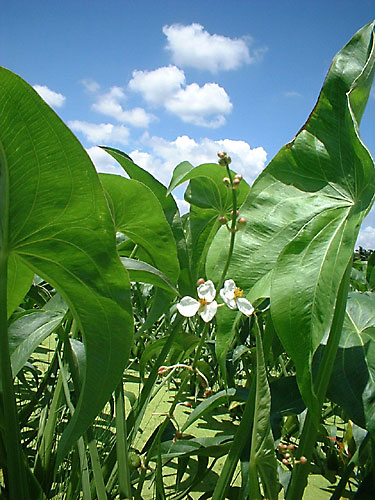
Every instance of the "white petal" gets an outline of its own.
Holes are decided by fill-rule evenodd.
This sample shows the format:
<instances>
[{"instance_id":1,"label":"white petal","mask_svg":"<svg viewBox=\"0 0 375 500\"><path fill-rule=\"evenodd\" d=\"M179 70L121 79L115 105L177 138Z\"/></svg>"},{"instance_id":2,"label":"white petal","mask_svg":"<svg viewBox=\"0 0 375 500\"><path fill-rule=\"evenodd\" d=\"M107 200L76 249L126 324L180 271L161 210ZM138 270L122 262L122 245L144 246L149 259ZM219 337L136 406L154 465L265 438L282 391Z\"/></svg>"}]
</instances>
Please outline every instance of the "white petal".
<instances>
[{"instance_id":1,"label":"white petal","mask_svg":"<svg viewBox=\"0 0 375 500\"><path fill-rule=\"evenodd\" d=\"M180 314L185 317L191 317L195 315L198 311L200 304L197 300L191 297L187 296L182 298L180 302L177 304L177 308Z\"/></svg>"},{"instance_id":2,"label":"white petal","mask_svg":"<svg viewBox=\"0 0 375 500\"><path fill-rule=\"evenodd\" d=\"M238 299L237 297L237 305L240 312L248 316L249 316L254 313L254 308L248 300L244 298L239 297Z\"/></svg>"},{"instance_id":3,"label":"white petal","mask_svg":"<svg viewBox=\"0 0 375 500\"><path fill-rule=\"evenodd\" d=\"M223 289L225 293L230 293L234 295L235 289L236 289L236 285L234 281L231 279L224 281L224 287Z\"/></svg>"},{"instance_id":4,"label":"white petal","mask_svg":"<svg viewBox=\"0 0 375 500\"><path fill-rule=\"evenodd\" d=\"M202 299L204 299L209 303L210 303L214 300L216 295L216 291L213 283L210 279L197 288L198 297Z\"/></svg>"},{"instance_id":5,"label":"white petal","mask_svg":"<svg viewBox=\"0 0 375 500\"><path fill-rule=\"evenodd\" d=\"M199 312L200 315L203 320L203 321L208 322L212 320L216 313L217 309L217 303L215 300L209 304L202 306Z\"/></svg>"},{"instance_id":6,"label":"white petal","mask_svg":"<svg viewBox=\"0 0 375 500\"><path fill-rule=\"evenodd\" d=\"M236 301L234 298L234 294L229 293L227 294L226 294L224 289L220 289L220 294L225 304L231 309L235 309L237 308Z\"/></svg>"}]
</instances>

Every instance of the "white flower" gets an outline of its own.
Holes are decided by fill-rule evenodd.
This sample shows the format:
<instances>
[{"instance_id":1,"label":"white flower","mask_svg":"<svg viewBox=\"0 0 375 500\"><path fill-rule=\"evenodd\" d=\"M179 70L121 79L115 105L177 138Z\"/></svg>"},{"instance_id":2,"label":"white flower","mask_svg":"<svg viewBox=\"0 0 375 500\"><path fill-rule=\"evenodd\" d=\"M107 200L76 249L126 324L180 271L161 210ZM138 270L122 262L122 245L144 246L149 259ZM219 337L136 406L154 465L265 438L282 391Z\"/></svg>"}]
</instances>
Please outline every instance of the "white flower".
<instances>
[{"instance_id":1,"label":"white flower","mask_svg":"<svg viewBox=\"0 0 375 500\"><path fill-rule=\"evenodd\" d=\"M238 308L240 312L248 316L249 316L254 312L254 308L248 300L242 297L243 292L240 288L236 287L235 282L231 279L225 281L224 286L220 291L220 295L225 303L229 308L234 309Z\"/></svg>"},{"instance_id":2,"label":"white flower","mask_svg":"<svg viewBox=\"0 0 375 500\"><path fill-rule=\"evenodd\" d=\"M215 300L216 292L213 281L209 280L197 287L198 300L188 296L182 298L177 307L180 314L186 317L191 317L198 313L205 322L211 321L215 315L218 307L217 303Z\"/></svg>"}]
</instances>

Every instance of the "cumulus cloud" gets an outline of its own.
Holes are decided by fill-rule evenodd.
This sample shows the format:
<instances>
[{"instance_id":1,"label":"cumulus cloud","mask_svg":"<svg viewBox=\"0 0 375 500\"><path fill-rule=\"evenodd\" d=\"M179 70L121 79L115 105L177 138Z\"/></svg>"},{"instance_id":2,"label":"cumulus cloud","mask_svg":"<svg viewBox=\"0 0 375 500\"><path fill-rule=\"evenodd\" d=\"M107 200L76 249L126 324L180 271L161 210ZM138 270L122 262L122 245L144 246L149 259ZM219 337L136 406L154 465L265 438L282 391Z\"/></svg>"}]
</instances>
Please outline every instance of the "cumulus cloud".
<instances>
[{"instance_id":1,"label":"cumulus cloud","mask_svg":"<svg viewBox=\"0 0 375 500\"><path fill-rule=\"evenodd\" d=\"M95 111L104 115L114 118L119 122L128 124L136 127L147 128L151 122L155 120L155 116L147 112L142 108L138 107L131 109L126 109L123 107L123 103L126 99L126 95L123 88L118 86L112 86L108 92L100 93L100 85L93 80L82 80L81 82L87 92L94 96L94 102L91 107Z\"/></svg>"},{"instance_id":2,"label":"cumulus cloud","mask_svg":"<svg viewBox=\"0 0 375 500\"><path fill-rule=\"evenodd\" d=\"M357 241L356 247L360 246L366 249L375 249L375 227L371 226L366 226L363 228L361 228Z\"/></svg>"},{"instance_id":3,"label":"cumulus cloud","mask_svg":"<svg viewBox=\"0 0 375 500\"><path fill-rule=\"evenodd\" d=\"M186 160L194 165L198 165L204 163L217 163L217 152L224 150L232 157L233 170L242 173L247 182L252 183L265 166L267 155L266 151L261 147L251 148L249 144L244 141L240 141L225 139L216 141L206 138L197 141L187 136L179 136L173 141L168 141L160 137L149 137L146 135L143 140L145 148L148 152L146 153L139 150L135 150L130 153L131 158L139 165L147 170L165 185L169 184L173 170L180 163Z\"/></svg>"},{"instance_id":4,"label":"cumulus cloud","mask_svg":"<svg viewBox=\"0 0 375 500\"><path fill-rule=\"evenodd\" d=\"M234 70L245 64L249 64L259 58L260 52L250 53L248 45L251 40L250 37L233 39L220 35L208 33L201 24L194 23L186 26L179 24L174 24L170 26L163 26L163 32L167 38L167 43L166 48L171 54L173 62L179 66L187 66L210 71L214 73L220 70Z\"/></svg>"},{"instance_id":5,"label":"cumulus cloud","mask_svg":"<svg viewBox=\"0 0 375 500\"><path fill-rule=\"evenodd\" d=\"M63 106L65 102L66 98L65 96L50 89L46 86L42 85L37 85L37 84L32 87L36 90L36 91L51 107L58 108Z\"/></svg>"},{"instance_id":6,"label":"cumulus cloud","mask_svg":"<svg viewBox=\"0 0 375 500\"><path fill-rule=\"evenodd\" d=\"M110 123L95 124L77 120L69 121L68 125L73 131L82 133L86 140L89 142L97 144L112 144L127 145L129 138L129 130L121 124L117 126Z\"/></svg>"},{"instance_id":7,"label":"cumulus cloud","mask_svg":"<svg viewBox=\"0 0 375 500\"><path fill-rule=\"evenodd\" d=\"M224 124L225 120L224 115L230 113L232 109L232 105L228 96L224 89L215 83L207 83L202 87L195 83L180 89L166 101L165 106L167 110L179 116L184 122L193 123L193 124L215 128ZM212 115L214 118L210 120L205 119Z\"/></svg>"},{"instance_id":8,"label":"cumulus cloud","mask_svg":"<svg viewBox=\"0 0 375 500\"><path fill-rule=\"evenodd\" d=\"M133 77L129 83L129 88L133 91L140 93L145 100L149 103L156 106L162 105L173 95L181 89L181 86L185 84L185 75L183 71L175 66L170 66L166 67L161 67L152 71L133 71Z\"/></svg>"},{"instance_id":9,"label":"cumulus cloud","mask_svg":"<svg viewBox=\"0 0 375 500\"><path fill-rule=\"evenodd\" d=\"M231 112L232 108L232 104L228 95L225 90L216 83L207 83L200 87L196 82L189 85L185 85L185 75L183 71L175 66L169 66L167 67L162 67L152 71L134 71L132 80L129 83L129 88L134 91L140 93L147 102L155 106L161 106L171 113L177 115L182 121L196 125L214 128L221 126L225 123L225 115Z\"/></svg>"},{"instance_id":10,"label":"cumulus cloud","mask_svg":"<svg viewBox=\"0 0 375 500\"><path fill-rule=\"evenodd\" d=\"M115 118L118 122L127 123L135 127L140 127L147 128L149 125L155 118L152 114L147 113L143 108L138 107L128 110L124 109L121 103L126 97L124 92L121 87L114 86L106 93L98 95L92 107L92 109L100 113Z\"/></svg>"}]
</instances>

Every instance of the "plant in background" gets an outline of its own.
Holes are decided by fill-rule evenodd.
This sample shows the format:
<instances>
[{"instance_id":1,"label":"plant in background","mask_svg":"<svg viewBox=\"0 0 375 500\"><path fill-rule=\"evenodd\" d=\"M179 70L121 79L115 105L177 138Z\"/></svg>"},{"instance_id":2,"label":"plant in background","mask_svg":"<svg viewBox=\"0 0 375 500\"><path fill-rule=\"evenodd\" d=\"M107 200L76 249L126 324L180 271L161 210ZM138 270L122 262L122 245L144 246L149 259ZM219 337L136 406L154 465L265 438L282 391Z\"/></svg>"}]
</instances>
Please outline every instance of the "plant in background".
<instances>
[{"instance_id":1,"label":"plant in background","mask_svg":"<svg viewBox=\"0 0 375 500\"><path fill-rule=\"evenodd\" d=\"M119 150L103 147L121 166L130 178L97 173L83 148L60 120L27 83L6 69L0 69L0 347L1 385L0 436L1 498L14 500L120 498L135 499L277 499L283 487L286 500L302 499L312 467L333 500L351 488L358 497L374 487L374 383L375 337L374 255L362 251L353 263L353 251L360 225L374 202L375 189L373 160L359 137L359 125L370 91L375 69L374 22L362 28L335 57L313 112L291 143L283 147L250 188L225 151L218 154L220 163L194 166L185 161L176 167L168 189ZM170 192L187 180L185 198L191 209L182 218Z\"/></svg>"}]
</instances>

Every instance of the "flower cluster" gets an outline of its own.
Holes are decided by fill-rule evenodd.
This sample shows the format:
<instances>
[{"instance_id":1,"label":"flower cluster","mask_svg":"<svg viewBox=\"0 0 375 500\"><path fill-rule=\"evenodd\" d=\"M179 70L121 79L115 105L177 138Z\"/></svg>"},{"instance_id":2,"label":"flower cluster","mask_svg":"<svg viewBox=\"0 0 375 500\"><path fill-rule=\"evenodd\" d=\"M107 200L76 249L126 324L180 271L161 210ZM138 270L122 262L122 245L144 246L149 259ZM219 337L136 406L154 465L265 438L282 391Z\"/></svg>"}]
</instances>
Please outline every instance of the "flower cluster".
<instances>
[{"instance_id":1,"label":"flower cluster","mask_svg":"<svg viewBox=\"0 0 375 500\"><path fill-rule=\"evenodd\" d=\"M200 283L197 289L198 300L195 299L189 296L183 297L177 306L177 308L180 314L185 317L192 317L198 313L205 322L210 322L215 315L219 306L215 300L216 294L215 286L211 280ZM220 291L220 295L225 304L231 309L237 309L248 317L254 312L254 308L248 300L243 297L243 291L239 288L238 288L233 280L230 279L225 281L223 288Z\"/></svg>"}]
</instances>

